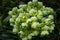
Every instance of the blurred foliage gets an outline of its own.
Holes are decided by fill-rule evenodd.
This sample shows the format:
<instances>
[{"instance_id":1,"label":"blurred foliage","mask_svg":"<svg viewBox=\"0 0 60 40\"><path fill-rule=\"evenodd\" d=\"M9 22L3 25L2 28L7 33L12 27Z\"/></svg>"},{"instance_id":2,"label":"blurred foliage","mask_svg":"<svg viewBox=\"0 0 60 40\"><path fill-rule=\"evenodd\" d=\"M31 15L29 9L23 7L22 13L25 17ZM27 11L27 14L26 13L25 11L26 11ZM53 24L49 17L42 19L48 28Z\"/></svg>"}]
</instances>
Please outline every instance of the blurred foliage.
<instances>
[{"instance_id":1,"label":"blurred foliage","mask_svg":"<svg viewBox=\"0 0 60 40\"><path fill-rule=\"evenodd\" d=\"M13 27L10 26L9 24L9 21L8 21L10 17L8 16L8 11L11 10L13 7L18 6L19 4L23 4L26 3L31 0L0 0L0 40L20 40L20 38L17 36L17 34L13 34L13 32L11 32L11 31ZM56 28L54 32L48 36L41 38L41 37L39 38L39 36L38 37L33 37L33 39L32 40L35 40L35 39L38 40L41 39L41 40L60 40L60 35L58 35L59 32L60 31L60 0L38 0L44 3L43 3L45 6L52 7L56 11L56 19L55 19L56 20L56 23L55 24L56 24ZM37 39L36 39L37 38Z\"/></svg>"}]
</instances>

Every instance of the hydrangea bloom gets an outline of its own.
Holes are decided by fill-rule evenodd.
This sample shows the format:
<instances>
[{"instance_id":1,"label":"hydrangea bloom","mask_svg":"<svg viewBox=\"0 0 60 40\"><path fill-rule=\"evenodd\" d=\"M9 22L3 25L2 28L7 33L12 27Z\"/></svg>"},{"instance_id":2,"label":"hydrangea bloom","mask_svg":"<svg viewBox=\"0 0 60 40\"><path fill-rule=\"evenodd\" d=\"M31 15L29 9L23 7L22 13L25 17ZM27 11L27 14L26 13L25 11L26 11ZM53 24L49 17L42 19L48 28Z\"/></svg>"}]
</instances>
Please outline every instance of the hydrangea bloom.
<instances>
[{"instance_id":1,"label":"hydrangea bloom","mask_svg":"<svg viewBox=\"0 0 60 40\"><path fill-rule=\"evenodd\" d=\"M18 33L18 34L22 39L23 40L27 40L32 38L32 36L37 36L39 34L42 36L49 35L49 33L51 33L54 29L55 25L54 24L54 13L55 13L52 8L48 7L45 7L42 2L40 2L36 0L31 0L33 1L28 2L28 4L19 5L18 9L17 7L15 7L11 10L13 11L9 11L9 14L11 17L9 21L11 26L13 26L13 33Z\"/></svg>"}]
</instances>

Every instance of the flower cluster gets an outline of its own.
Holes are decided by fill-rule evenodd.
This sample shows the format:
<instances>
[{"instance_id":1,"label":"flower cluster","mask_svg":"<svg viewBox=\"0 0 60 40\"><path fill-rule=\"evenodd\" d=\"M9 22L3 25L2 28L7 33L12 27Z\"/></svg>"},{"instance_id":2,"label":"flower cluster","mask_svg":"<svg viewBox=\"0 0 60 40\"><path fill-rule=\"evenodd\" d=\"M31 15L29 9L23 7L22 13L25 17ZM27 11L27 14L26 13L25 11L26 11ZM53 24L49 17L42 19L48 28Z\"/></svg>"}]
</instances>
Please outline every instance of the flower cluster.
<instances>
[{"instance_id":1,"label":"flower cluster","mask_svg":"<svg viewBox=\"0 0 60 40\"><path fill-rule=\"evenodd\" d=\"M28 4L19 5L18 9L17 7L15 7L11 10L13 11L9 11L9 16L11 17L9 21L11 26L13 26L13 31L14 33L18 33L18 34L22 39L23 40L27 40L32 38L32 36L37 36L39 34L42 36L49 35L49 33L51 33L54 29L55 25L54 24L54 13L55 13L52 8L48 7L45 7L42 2L40 2L36 0L31 0L33 1L29 1Z\"/></svg>"}]
</instances>

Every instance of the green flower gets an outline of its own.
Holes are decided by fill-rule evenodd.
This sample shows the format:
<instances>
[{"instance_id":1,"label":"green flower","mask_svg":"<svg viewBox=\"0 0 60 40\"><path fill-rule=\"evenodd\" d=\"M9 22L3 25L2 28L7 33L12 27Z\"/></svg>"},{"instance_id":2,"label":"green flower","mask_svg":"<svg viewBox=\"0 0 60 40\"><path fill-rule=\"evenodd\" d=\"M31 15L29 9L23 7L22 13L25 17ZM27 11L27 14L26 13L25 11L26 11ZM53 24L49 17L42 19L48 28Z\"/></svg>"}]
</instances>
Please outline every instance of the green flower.
<instances>
[{"instance_id":1,"label":"green flower","mask_svg":"<svg viewBox=\"0 0 60 40\"><path fill-rule=\"evenodd\" d=\"M54 13L55 13L52 8L48 7L45 7L42 2L40 2L37 0L31 0L33 1L29 1L28 4L19 5L19 7L15 7L12 9L13 10L8 12L10 17L11 17L9 21L11 26L13 26L13 33L17 33L20 37L21 38L23 39L21 40L27 40L30 39L28 40L32 39L32 36L37 36L39 33L41 36L50 35L48 34L53 32L51 31L53 31L55 26L54 21Z\"/></svg>"}]
</instances>

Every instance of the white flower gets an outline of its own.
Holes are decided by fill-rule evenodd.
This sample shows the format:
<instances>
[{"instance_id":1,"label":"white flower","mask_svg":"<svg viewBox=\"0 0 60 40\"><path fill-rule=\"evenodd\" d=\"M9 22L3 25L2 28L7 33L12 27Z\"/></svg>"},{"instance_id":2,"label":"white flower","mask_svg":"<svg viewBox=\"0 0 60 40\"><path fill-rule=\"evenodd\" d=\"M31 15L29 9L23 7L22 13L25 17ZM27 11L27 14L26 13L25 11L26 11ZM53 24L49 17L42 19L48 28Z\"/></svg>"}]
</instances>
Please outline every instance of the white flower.
<instances>
[{"instance_id":1,"label":"white flower","mask_svg":"<svg viewBox=\"0 0 60 40\"><path fill-rule=\"evenodd\" d=\"M41 36L48 35L50 33L47 31L42 31L41 34Z\"/></svg>"},{"instance_id":2,"label":"white flower","mask_svg":"<svg viewBox=\"0 0 60 40\"><path fill-rule=\"evenodd\" d=\"M16 22L20 22L21 20L18 16L16 19Z\"/></svg>"},{"instance_id":3,"label":"white flower","mask_svg":"<svg viewBox=\"0 0 60 40\"><path fill-rule=\"evenodd\" d=\"M30 35L28 35L28 39L31 39L33 37Z\"/></svg>"},{"instance_id":4,"label":"white flower","mask_svg":"<svg viewBox=\"0 0 60 40\"><path fill-rule=\"evenodd\" d=\"M33 31L33 32L28 35L30 36L36 36L40 33L37 31Z\"/></svg>"},{"instance_id":5,"label":"white flower","mask_svg":"<svg viewBox=\"0 0 60 40\"><path fill-rule=\"evenodd\" d=\"M18 15L11 15L13 16L11 17L15 19L17 16Z\"/></svg>"},{"instance_id":6,"label":"white flower","mask_svg":"<svg viewBox=\"0 0 60 40\"><path fill-rule=\"evenodd\" d=\"M37 15L37 17L40 21L43 17L43 16Z\"/></svg>"},{"instance_id":7,"label":"white flower","mask_svg":"<svg viewBox=\"0 0 60 40\"><path fill-rule=\"evenodd\" d=\"M46 24L47 24L51 23L51 19L48 18L44 20Z\"/></svg>"},{"instance_id":8,"label":"white flower","mask_svg":"<svg viewBox=\"0 0 60 40\"><path fill-rule=\"evenodd\" d=\"M43 15L42 11L38 10L37 18L40 19L44 18L43 17Z\"/></svg>"},{"instance_id":9,"label":"white flower","mask_svg":"<svg viewBox=\"0 0 60 40\"><path fill-rule=\"evenodd\" d=\"M39 8L43 7L43 3L42 2L38 2L38 8Z\"/></svg>"},{"instance_id":10,"label":"white flower","mask_svg":"<svg viewBox=\"0 0 60 40\"><path fill-rule=\"evenodd\" d=\"M35 36L33 32L28 35L32 36Z\"/></svg>"},{"instance_id":11,"label":"white flower","mask_svg":"<svg viewBox=\"0 0 60 40\"><path fill-rule=\"evenodd\" d=\"M53 23L50 27L50 30L54 30L55 25Z\"/></svg>"},{"instance_id":12,"label":"white flower","mask_svg":"<svg viewBox=\"0 0 60 40\"><path fill-rule=\"evenodd\" d=\"M29 6L32 6L32 2L30 0L28 3Z\"/></svg>"},{"instance_id":13,"label":"white flower","mask_svg":"<svg viewBox=\"0 0 60 40\"><path fill-rule=\"evenodd\" d=\"M15 21L14 18L9 18L11 19L8 21L13 22Z\"/></svg>"},{"instance_id":14,"label":"white flower","mask_svg":"<svg viewBox=\"0 0 60 40\"><path fill-rule=\"evenodd\" d=\"M48 15L47 11L45 9L43 12L44 15Z\"/></svg>"},{"instance_id":15,"label":"white flower","mask_svg":"<svg viewBox=\"0 0 60 40\"><path fill-rule=\"evenodd\" d=\"M35 29L39 27L40 26L39 22L33 22L31 26L31 27Z\"/></svg>"},{"instance_id":16,"label":"white flower","mask_svg":"<svg viewBox=\"0 0 60 40\"><path fill-rule=\"evenodd\" d=\"M17 27L16 29L15 27L13 30L14 33L17 33L18 31Z\"/></svg>"},{"instance_id":17,"label":"white flower","mask_svg":"<svg viewBox=\"0 0 60 40\"><path fill-rule=\"evenodd\" d=\"M26 23L28 23L32 22L32 19L27 19Z\"/></svg>"},{"instance_id":18,"label":"white flower","mask_svg":"<svg viewBox=\"0 0 60 40\"><path fill-rule=\"evenodd\" d=\"M31 0L36 3L37 2L39 1L37 0Z\"/></svg>"},{"instance_id":19,"label":"white flower","mask_svg":"<svg viewBox=\"0 0 60 40\"><path fill-rule=\"evenodd\" d=\"M23 5L19 5L19 8L26 8L28 6L24 4Z\"/></svg>"},{"instance_id":20,"label":"white flower","mask_svg":"<svg viewBox=\"0 0 60 40\"><path fill-rule=\"evenodd\" d=\"M12 11L9 11L8 13L11 17L13 15Z\"/></svg>"},{"instance_id":21,"label":"white flower","mask_svg":"<svg viewBox=\"0 0 60 40\"><path fill-rule=\"evenodd\" d=\"M47 13L52 14L54 14L54 12L52 8L48 7L46 7Z\"/></svg>"},{"instance_id":22,"label":"white flower","mask_svg":"<svg viewBox=\"0 0 60 40\"><path fill-rule=\"evenodd\" d=\"M38 20L37 17L33 16L34 17L31 17L32 22L33 21L37 21Z\"/></svg>"},{"instance_id":23,"label":"white flower","mask_svg":"<svg viewBox=\"0 0 60 40\"><path fill-rule=\"evenodd\" d=\"M17 9L19 8L15 7L12 9L12 12L17 12Z\"/></svg>"},{"instance_id":24,"label":"white flower","mask_svg":"<svg viewBox=\"0 0 60 40\"><path fill-rule=\"evenodd\" d=\"M38 15L43 16L43 14L41 10L38 10Z\"/></svg>"},{"instance_id":25,"label":"white flower","mask_svg":"<svg viewBox=\"0 0 60 40\"><path fill-rule=\"evenodd\" d=\"M34 16L36 14L36 10L35 9L31 9L29 12L30 17L31 16Z\"/></svg>"},{"instance_id":26,"label":"white flower","mask_svg":"<svg viewBox=\"0 0 60 40\"><path fill-rule=\"evenodd\" d=\"M49 30L49 26L45 25L45 26L41 28L44 30Z\"/></svg>"},{"instance_id":27,"label":"white flower","mask_svg":"<svg viewBox=\"0 0 60 40\"><path fill-rule=\"evenodd\" d=\"M53 15L49 15L48 18L53 19L54 19L54 16Z\"/></svg>"},{"instance_id":28,"label":"white flower","mask_svg":"<svg viewBox=\"0 0 60 40\"><path fill-rule=\"evenodd\" d=\"M28 27L28 24L27 23L23 23L21 24L22 28Z\"/></svg>"},{"instance_id":29,"label":"white flower","mask_svg":"<svg viewBox=\"0 0 60 40\"><path fill-rule=\"evenodd\" d=\"M37 36L39 32L38 31L34 31L33 33L36 37Z\"/></svg>"},{"instance_id":30,"label":"white flower","mask_svg":"<svg viewBox=\"0 0 60 40\"><path fill-rule=\"evenodd\" d=\"M21 34L25 34L24 33L23 31L21 31L17 33Z\"/></svg>"},{"instance_id":31,"label":"white flower","mask_svg":"<svg viewBox=\"0 0 60 40\"><path fill-rule=\"evenodd\" d=\"M21 8L17 10L19 12L17 13L22 13L23 12L23 8Z\"/></svg>"},{"instance_id":32,"label":"white flower","mask_svg":"<svg viewBox=\"0 0 60 40\"><path fill-rule=\"evenodd\" d=\"M24 38L21 39L23 40L28 40L28 38L26 37Z\"/></svg>"}]
</instances>

